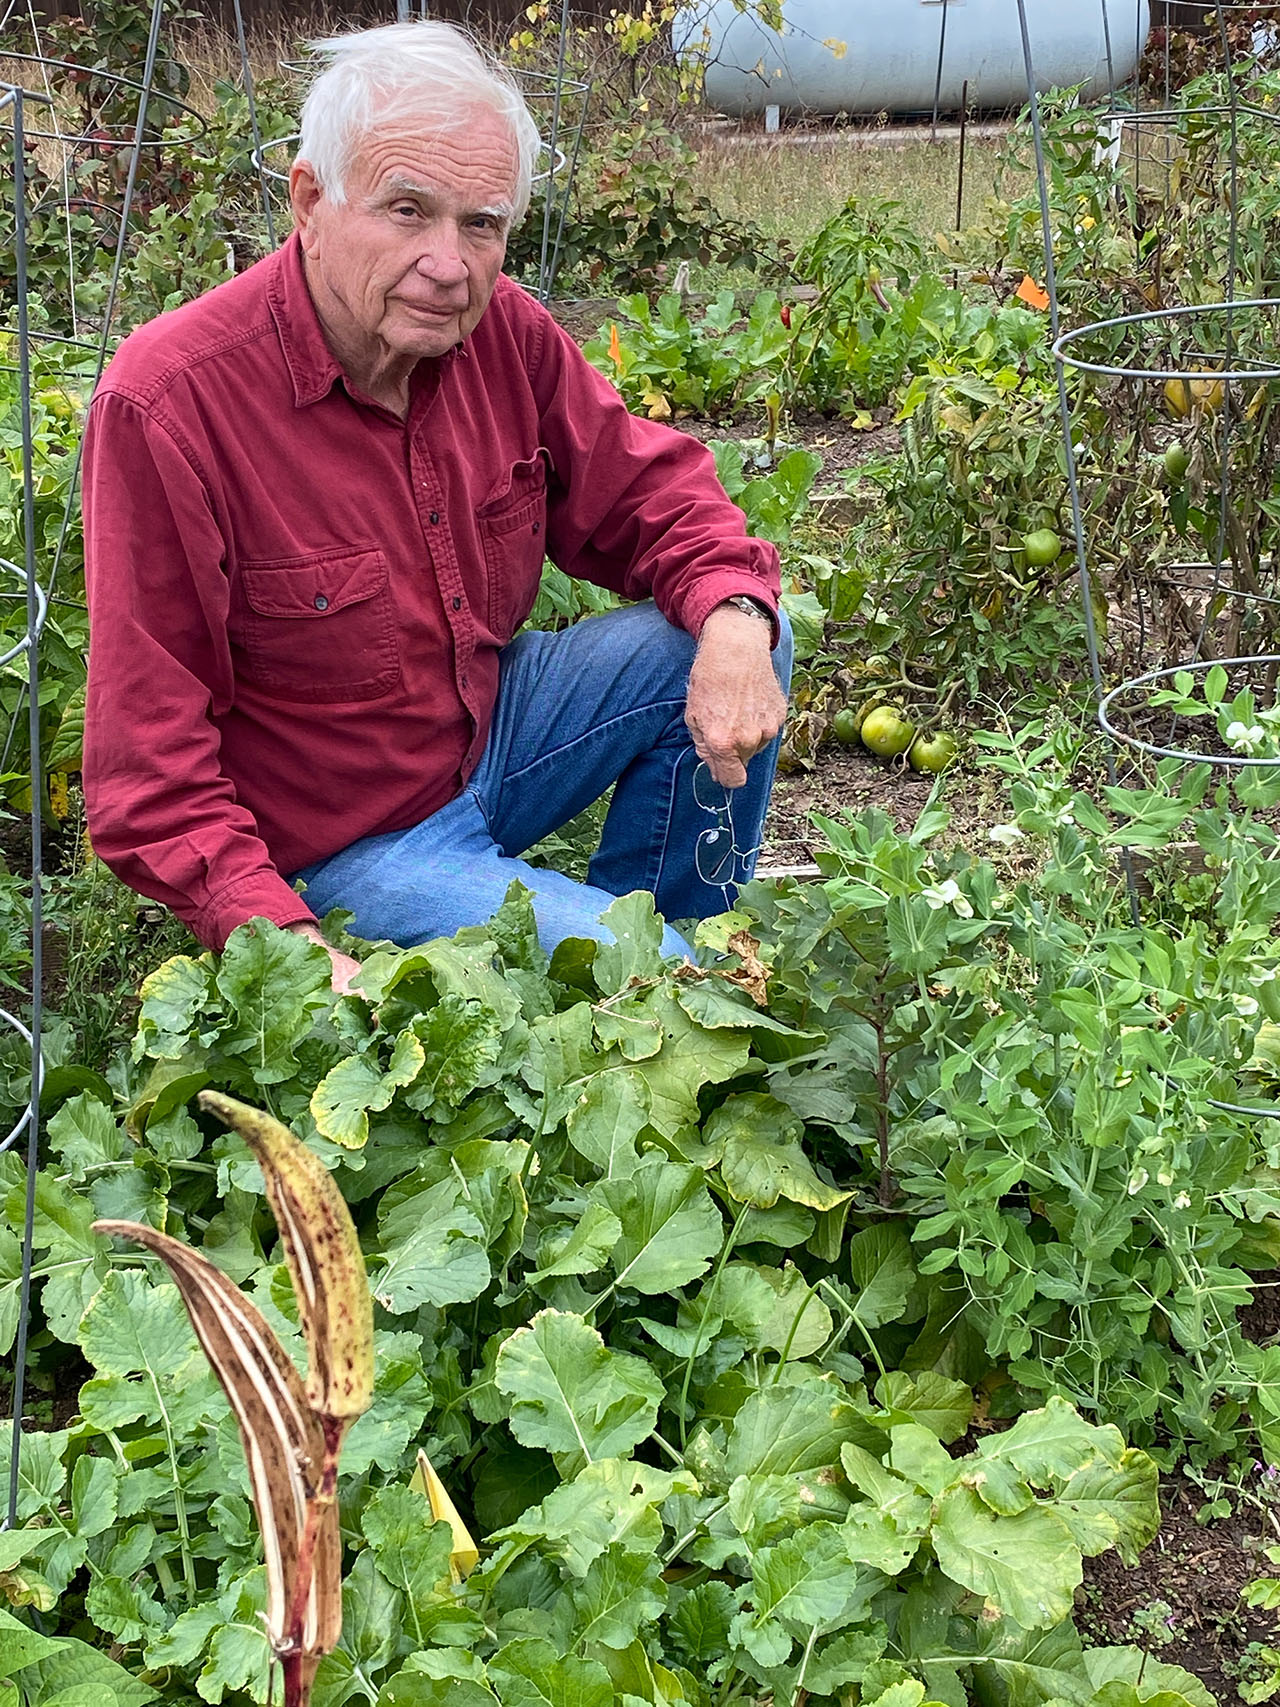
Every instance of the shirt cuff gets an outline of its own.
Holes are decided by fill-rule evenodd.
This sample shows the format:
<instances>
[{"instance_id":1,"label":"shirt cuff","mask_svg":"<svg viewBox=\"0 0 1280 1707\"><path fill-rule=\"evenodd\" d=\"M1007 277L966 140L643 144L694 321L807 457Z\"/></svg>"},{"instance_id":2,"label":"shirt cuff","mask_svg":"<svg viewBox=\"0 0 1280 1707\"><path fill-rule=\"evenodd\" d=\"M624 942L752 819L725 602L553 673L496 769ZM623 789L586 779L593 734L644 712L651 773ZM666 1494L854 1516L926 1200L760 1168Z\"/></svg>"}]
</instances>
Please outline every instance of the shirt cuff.
<instances>
[{"instance_id":1,"label":"shirt cuff","mask_svg":"<svg viewBox=\"0 0 1280 1707\"><path fill-rule=\"evenodd\" d=\"M221 953L228 938L235 929L255 918L263 918L281 927L299 923L319 923L318 919L294 889L277 872L261 871L219 892L205 905L191 922L192 931L206 947Z\"/></svg>"},{"instance_id":2,"label":"shirt cuff","mask_svg":"<svg viewBox=\"0 0 1280 1707\"><path fill-rule=\"evenodd\" d=\"M758 577L739 571L723 571L701 578L686 602L684 613L684 625L695 640L699 638L706 619L714 609L731 597L744 594L764 606L770 615L771 632L770 647L775 648L781 635L777 613L778 596L775 590Z\"/></svg>"}]
</instances>

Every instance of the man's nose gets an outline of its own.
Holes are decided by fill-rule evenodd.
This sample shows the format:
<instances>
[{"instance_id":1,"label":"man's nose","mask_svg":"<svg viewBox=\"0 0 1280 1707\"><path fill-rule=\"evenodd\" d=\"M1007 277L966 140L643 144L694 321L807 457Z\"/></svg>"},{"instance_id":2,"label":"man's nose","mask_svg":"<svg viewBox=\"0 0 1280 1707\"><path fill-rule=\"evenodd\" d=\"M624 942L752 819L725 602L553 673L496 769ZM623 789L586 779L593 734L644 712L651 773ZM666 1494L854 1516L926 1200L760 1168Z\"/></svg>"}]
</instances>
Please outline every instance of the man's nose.
<instances>
[{"instance_id":1,"label":"man's nose","mask_svg":"<svg viewBox=\"0 0 1280 1707\"><path fill-rule=\"evenodd\" d=\"M452 223L442 222L433 228L429 240L417 261L417 270L425 277L440 285L456 285L465 281L468 275L468 268L462 253L459 233Z\"/></svg>"}]
</instances>

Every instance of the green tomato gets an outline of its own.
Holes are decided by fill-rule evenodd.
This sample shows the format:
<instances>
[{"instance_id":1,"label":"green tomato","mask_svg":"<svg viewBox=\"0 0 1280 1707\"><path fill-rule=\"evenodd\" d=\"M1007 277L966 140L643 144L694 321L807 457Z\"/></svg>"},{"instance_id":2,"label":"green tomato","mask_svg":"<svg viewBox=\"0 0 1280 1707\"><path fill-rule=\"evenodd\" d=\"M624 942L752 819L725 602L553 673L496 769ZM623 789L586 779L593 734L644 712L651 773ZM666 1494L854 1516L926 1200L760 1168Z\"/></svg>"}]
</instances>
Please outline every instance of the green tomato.
<instances>
[{"instance_id":1,"label":"green tomato","mask_svg":"<svg viewBox=\"0 0 1280 1707\"><path fill-rule=\"evenodd\" d=\"M861 719L858 713L854 708L846 706L837 711L832 719L831 726L835 738L845 747L853 747L858 744Z\"/></svg>"},{"instance_id":2,"label":"green tomato","mask_svg":"<svg viewBox=\"0 0 1280 1707\"><path fill-rule=\"evenodd\" d=\"M1048 528L1040 528L1026 535L1022 542L1022 548L1025 553L1029 564L1036 567L1048 566L1056 561L1062 550L1062 541L1054 531Z\"/></svg>"},{"instance_id":3,"label":"green tomato","mask_svg":"<svg viewBox=\"0 0 1280 1707\"><path fill-rule=\"evenodd\" d=\"M1163 464L1166 477L1172 484L1180 484L1185 477L1190 463L1190 453L1181 442L1176 440L1169 444L1164 453Z\"/></svg>"},{"instance_id":4,"label":"green tomato","mask_svg":"<svg viewBox=\"0 0 1280 1707\"><path fill-rule=\"evenodd\" d=\"M862 744L878 756L890 758L900 755L909 748L914 737L914 728L897 710L889 706L881 706L869 711L863 721L860 733Z\"/></svg>"},{"instance_id":5,"label":"green tomato","mask_svg":"<svg viewBox=\"0 0 1280 1707\"><path fill-rule=\"evenodd\" d=\"M908 751L908 762L913 770L939 774L948 768L956 757L957 745L953 736L945 731L939 731L931 736L916 736Z\"/></svg>"}]
</instances>

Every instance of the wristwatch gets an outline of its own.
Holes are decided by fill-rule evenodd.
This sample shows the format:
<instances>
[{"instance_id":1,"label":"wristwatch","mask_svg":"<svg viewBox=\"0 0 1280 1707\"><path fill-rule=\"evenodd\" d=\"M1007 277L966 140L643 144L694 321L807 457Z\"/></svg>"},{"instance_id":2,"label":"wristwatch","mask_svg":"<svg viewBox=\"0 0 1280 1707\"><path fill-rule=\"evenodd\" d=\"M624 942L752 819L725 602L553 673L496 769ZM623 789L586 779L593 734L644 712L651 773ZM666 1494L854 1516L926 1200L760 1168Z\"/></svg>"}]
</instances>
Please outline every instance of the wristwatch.
<instances>
[{"instance_id":1,"label":"wristwatch","mask_svg":"<svg viewBox=\"0 0 1280 1707\"><path fill-rule=\"evenodd\" d=\"M764 603L748 595L738 594L729 597L721 602L752 616L759 618L772 625L772 614Z\"/></svg>"}]
</instances>

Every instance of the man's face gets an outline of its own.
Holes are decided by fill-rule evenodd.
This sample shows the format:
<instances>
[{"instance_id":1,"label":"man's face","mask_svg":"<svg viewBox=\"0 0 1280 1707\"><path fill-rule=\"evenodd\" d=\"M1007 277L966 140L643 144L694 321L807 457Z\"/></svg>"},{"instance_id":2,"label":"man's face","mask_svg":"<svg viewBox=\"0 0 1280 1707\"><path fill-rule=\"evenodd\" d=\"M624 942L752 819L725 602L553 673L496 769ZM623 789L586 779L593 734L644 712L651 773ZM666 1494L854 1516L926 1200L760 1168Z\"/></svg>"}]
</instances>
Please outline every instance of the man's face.
<instances>
[{"instance_id":1,"label":"man's face","mask_svg":"<svg viewBox=\"0 0 1280 1707\"><path fill-rule=\"evenodd\" d=\"M290 190L318 313L342 345L359 342L383 359L414 361L443 354L473 331L492 295L503 261L514 204L518 154L509 126L491 110L479 107L451 130L396 128L374 130L364 138L347 173L346 202L334 203L325 195L305 161L294 166Z\"/></svg>"}]
</instances>

